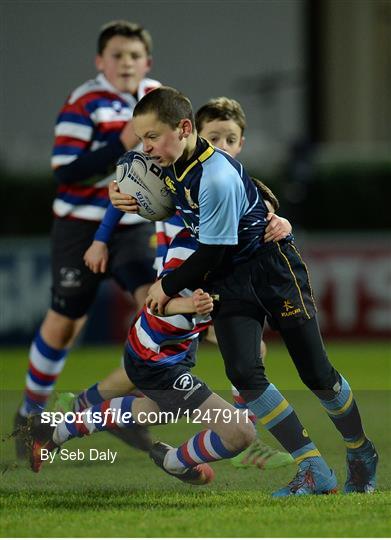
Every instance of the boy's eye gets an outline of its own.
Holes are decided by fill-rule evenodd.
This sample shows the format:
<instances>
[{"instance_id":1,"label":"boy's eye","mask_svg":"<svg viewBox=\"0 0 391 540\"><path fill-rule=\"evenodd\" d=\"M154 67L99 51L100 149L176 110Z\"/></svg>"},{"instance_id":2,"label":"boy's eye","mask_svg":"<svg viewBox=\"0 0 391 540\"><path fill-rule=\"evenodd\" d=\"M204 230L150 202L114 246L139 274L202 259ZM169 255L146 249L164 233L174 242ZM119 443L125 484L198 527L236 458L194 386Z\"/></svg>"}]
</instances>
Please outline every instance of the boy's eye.
<instances>
[{"instance_id":1,"label":"boy's eye","mask_svg":"<svg viewBox=\"0 0 391 540\"><path fill-rule=\"evenodd\" d=\"M237 142L236 139L228 139L227 141L229 145L232 145L236 143Z\"/></svg>"},{"instance_id":2,"label":"boy's eye","mask_svg":"<svg viewBox=\"0 0 391 540\"><path fill-rule=\"evenodd\" d=\"M211 137L210 140L212 143L217 143L219 139L217 138L219 137Z\"/></svg>"}]
</instances>

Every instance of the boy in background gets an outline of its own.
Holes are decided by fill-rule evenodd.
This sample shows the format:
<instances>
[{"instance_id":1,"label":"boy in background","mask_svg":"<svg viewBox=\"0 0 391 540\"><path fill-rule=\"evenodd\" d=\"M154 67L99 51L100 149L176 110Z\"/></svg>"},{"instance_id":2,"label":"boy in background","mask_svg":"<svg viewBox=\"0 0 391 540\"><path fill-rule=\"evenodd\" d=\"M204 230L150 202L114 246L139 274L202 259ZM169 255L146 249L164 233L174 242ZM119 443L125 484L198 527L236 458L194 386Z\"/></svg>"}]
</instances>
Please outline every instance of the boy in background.
<instances>
[{"instance_id":1,"label":"boy in background","mask_svg":"<svg viewBox=\"0 0 391 540\"><path fill-rule=\"evenodd\" d=\"M210 100L197 111L195 115L196 129L200 136L210 141L215 147L225 151L235 159L241 151L245 140L244 135L246 124L245 112L238 101L225 97L219 97ZM238 468L245 468L253 466L263 469L271 469L285 466L294 462L293 458L286 452L279 451L266 444L258 437L244 452L231 459L232 464ZM292 229L288 221L275 215L279 206L278 201L267 187L259 182L259 187L262 192L271 215L267 216L270 220L265 236L265 241L274 241L281 240L290 233ZM238 391L232 384L233 399L236 407L244 409L248 407ZM206 339L211 342L217 344L213 326L209 326ZM266 344L262 338L261 343L261 356L263 362L267 352ZM255 424L258 418L250 411L250 417Z\"/></svg>"},{"instance_id":2,"label":"boy in background","mask_svg":"<svg viewBox=\"0 0 391 540\"><path fill-rule=\"evenodd\" d=\"M52 164L55 179L58 185L53 207L54 219L52 234L52 292L51 305L31 345L24 398L15 418L15 429L26 424L28 414L42 411L54 388L56 381L64 366L68 352L84 325L102 279L112 276L121 287L132 294L139 309L143 305L148 285L156 277L153 268L154 250L150 240L154 232L152 224L138 216L124 216L109 243L110 264L97 276L84 265L83 255L93 238L98 224L102 219L109 201L107 187L118 159L124 152L135 147L139 142L133 131L132 118L135 105L146 93L161 85L158 81L146 77L151 68L152 40L149 32L136 23L120 20L103 25L99 35L95 64L99 74L73 91L62 108L56 122ZM150 438L142 427L134 439L135 445L145 450L151 446ZM17 456L22 459L25 455L23 440L16 439Z\"/></svg>"}]
</instances>

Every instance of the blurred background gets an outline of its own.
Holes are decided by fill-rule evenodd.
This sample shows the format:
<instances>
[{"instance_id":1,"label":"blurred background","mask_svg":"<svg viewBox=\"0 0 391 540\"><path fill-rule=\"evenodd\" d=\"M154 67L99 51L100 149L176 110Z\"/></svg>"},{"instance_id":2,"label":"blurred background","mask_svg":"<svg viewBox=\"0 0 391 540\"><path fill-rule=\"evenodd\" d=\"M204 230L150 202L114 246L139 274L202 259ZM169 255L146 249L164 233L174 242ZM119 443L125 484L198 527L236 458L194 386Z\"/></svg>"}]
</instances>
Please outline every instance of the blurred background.
<instances>
[{"instance_id":1,"label":"blurred background","mask_svg":"<svg viewBox=\"0 0 391 540\"><path fill-rule=\"evenodd\" d=\"M311 269L312 282L320 312L322 328L326 337L380 339L391 336L391 246L390 242L391 158L391 0L271 0L211 1L193 0L121 1L1 1L0 169L2 198L0 256L0 337L3 343L28 344L48 306L50 281L49 264L49 237L51 225L51 203L55 188L49 165L55 117L72 89L95 75L94 61L97 34L102 23L121 18L137 21L150 30L154 40L152 77L187 93L196 109L212 97L224 95L239 100L247 115L246 143L240 159L250 171L272 187L281 202L280 214L289 218L294 226L296 239ZM87 342L122 340L127 323L130 305L113 284L104 284L83 339Z\"/></svg>"}]
</instances>

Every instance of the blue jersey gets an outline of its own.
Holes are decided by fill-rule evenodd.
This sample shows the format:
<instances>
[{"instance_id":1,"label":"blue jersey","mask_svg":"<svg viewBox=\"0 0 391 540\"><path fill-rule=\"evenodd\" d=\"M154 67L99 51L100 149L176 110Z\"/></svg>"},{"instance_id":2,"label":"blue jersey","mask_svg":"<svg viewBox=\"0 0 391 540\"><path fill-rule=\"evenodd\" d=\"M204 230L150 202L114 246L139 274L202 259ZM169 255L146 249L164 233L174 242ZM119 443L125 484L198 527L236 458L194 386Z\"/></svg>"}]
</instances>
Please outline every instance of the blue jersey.
<instances>
[{"instance_id":1,"label":"blue jersey","mask_svg":"<svg viewBox=\"0 0 391 540\"><path fill-rule=\"evenodd\" d=\"M268 211L261 193L257 188L240 162L232 158L226 153L213 147L203 139L198 138L196 151L189 162L183 165L180 171L177 163L165 170L166 176L165 180L174 197L177 209L191 234L203 244L232 246L232 259L234 263L245 261L256 251L263 242L264 231L267 225L266 218Z\"/></svg>"}]
</instances>

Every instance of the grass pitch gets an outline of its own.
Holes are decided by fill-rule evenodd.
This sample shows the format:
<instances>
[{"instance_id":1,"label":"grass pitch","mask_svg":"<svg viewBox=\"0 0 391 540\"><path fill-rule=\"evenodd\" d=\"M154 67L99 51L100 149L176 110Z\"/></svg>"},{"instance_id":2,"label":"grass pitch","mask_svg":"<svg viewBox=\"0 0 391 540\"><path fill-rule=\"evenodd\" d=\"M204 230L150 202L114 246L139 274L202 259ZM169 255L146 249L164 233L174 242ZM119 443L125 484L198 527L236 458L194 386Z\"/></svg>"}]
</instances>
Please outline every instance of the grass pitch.
<instances>
[{"instance_id":1,"label":"grass pitch","mask_svg":"<svg viewBox=\"0 0 391 540\"><path fill-rule=\"evenodd\" d=\"M16 464L13 454L13 441L7 440L1 444L2 485L1 494L3 509L0 520L2 536L15 537L190 537L274 537L283 536L336 537L382 537L390 535L391 467L388 462L391 443L390 406L391 362L389 346L383 343L336 344L327 347L330 357L337 368L347 377L355 391L368 435L374 440L380 455L378 491L372 496L355 494L273 500L269 493L288 482L295 473L295 466L270 471L236 470L227 461L213 464L216 474L214 484L199 488L185 485L166 475L152 464L146 455L131 449L108 434L100 433L89 438L71 441L66 448L88 452L89 448L110 449L119 453L115 464L87 461L58 461L45 465L40 474L34 474L23 464ZM315 442L337 474L341 489L345 480L344 445L316 399L301 384L284 347L270 343L266 362L269 377L289 399ZM92 384L118 365L121 347L81 348L73 351L58 384L58 391L82 389ZM21 349L1 349L1 431L3 436L11 431L11 423L22 391L27 350ZM202 346L196 371L212 388L229 399L229 387L217 349L211 346ZM152 427L153 437L175 445L182 442L202 428L198 425L189 425L182 421L177 425ZM264 440L275 445L271 437L260 428Z\"/></svg>"}]
</instances>

